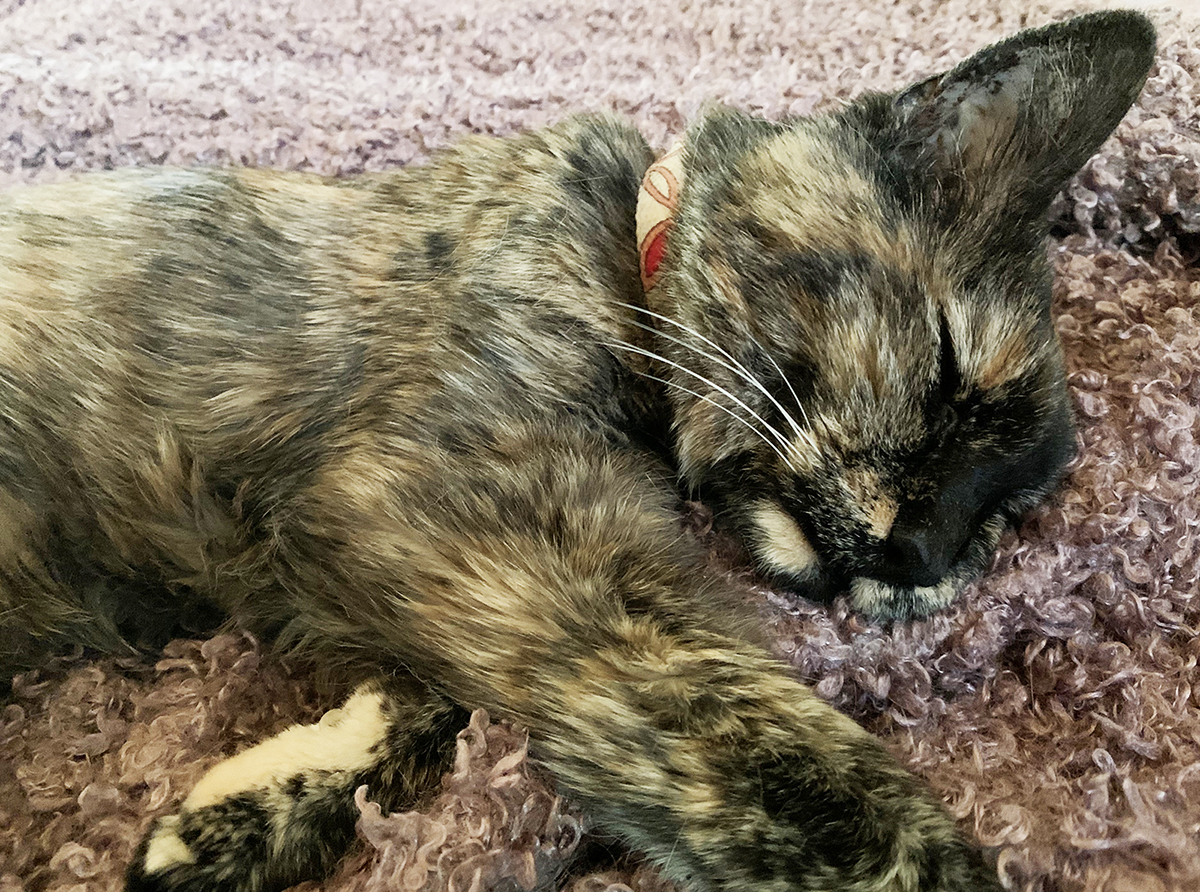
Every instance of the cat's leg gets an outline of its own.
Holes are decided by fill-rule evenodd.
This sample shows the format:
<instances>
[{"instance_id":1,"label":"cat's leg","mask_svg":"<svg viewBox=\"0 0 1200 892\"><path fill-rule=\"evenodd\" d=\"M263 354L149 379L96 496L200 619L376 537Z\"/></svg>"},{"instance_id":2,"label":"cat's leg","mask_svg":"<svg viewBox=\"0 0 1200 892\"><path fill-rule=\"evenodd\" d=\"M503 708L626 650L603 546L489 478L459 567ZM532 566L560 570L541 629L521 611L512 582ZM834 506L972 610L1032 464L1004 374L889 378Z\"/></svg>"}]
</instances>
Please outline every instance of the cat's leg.
<instances>
[{"instance_id":1,"label":"cat's leg","mask_svg":"<svg viewBox=\"0 0 1200 892\"><path fill-rule=\"evenodd\" d=\"M554 773L562 790L586 806L597 825L650 858L669 878L697 892L1000 892L996 874L929 790L898 764L877 739L821 701L758 643L754 618L724 579L708 575L695 543L681 531L672 493L655 467L630 454L615 454L585 437L539 429L519 438L514 424L511 439L449 458L439 474L407 475L351 455L314 485L307 548L328 555L309 579L288 579L287 591L305 591L297 632L352 641L367 653L415 668L459 704L483 707L530 728L531 754ZM317 874L327 867L320 825L287 801L286 780L303 772L283 768L262 775L251 749L244 781L201 783L178 817L154 829L133 872L133 889L256 890ZM367 695L353 704L353 724L329 728L330 749L369 761L390 726L378 701ZM364 769L356 762L342 769L334 797L319 796L321 821L344 807L346 834L354 816L348 803Z\"/></svg>"},{"instance_id":2,"label":"cat's leg","mask_svg":"<svg viewBox=\"0 0 1200 892\"><path fill-rule=\"evenodd\" d=\"M352 843L356 819L354 792L365 783L369 797L387 811L412 805L435 784L450 766L456 732L467 723L467 713L409 676L380 678L361 685L340 708L329 711L316 724L295 726L215 766L198 782L177 813L154 821L127 873L127 890L265 892L326 875Z\"/></svg>"},{"instance_id":3,"label":"cat's leg","mask_svg":"<svg viewBox=\"0 0 1200 892\"><path fill-rule=\"evenodd\" d=\"M14 673L40 665L46 655L71 644L81 644L110 652L133 651L124 641L118 627L120 619L116 609L122 602L123 581L109 576L86 563L86 549L73 542L46 507L41 491L34 485L32 475L14 475L6 481L0 473L0 686L8 686ZM0 465L4 460L4 444L0 441Z\"/></svg>"},{"instance_id":4,"label":"cat's leg","mask_svg":"<svg viewBox=\"0 0 1200 892\"><path fill-rule=\"evenodd\" d=\"M26 418L21 431L13 418L21 414L21 396L13 392L0 367L0 692L7 688L14 673L44 665L46 656L76 644L107 653L129 655L155 652L174 637L211 631L220 621L220 610L212 603L182 587L171 588L152 570L139 576L105 534L105 524L93 514L84 485L64 466L51 473L29 457L51 451L29 431L36 426Z\"/></svg>"},{"instance_id":5,"label":"cat's leg","mask_svg":"<svg viewBox=\"0 0 1200 892\"><path fill-rule=\"evenodd\" d=\"M119 620L114 609L121 601L120 582L95 567L87 538L94 527L87 524L80 499L70 500L57 496L52 477L44 472L42 457L63 453L64 449L39 441L45 425L27 408L27 398L18 382L24 377L6 364L14 357L0 356L0 688L8 686L14 673L38 666L47 654L74 643L112 652L127 648L117 627ZM7 318L0 319L0 342L8 343ZM62 466L60 477L69 478L69 470Z\"/></svg>"},{"instance_id":6,"label":"cat's leg","mask_svg":"<svg viewBox=\"0 0 1200 892\"><path fill-rule=\"evenodd\" d=\"M530 728L530 753L553 772L561 790L585 805L597 825L651 858L671 879L697 892L1000 892L997 875L928 788L902 768L877 739L823 702L760 645L752 612L725 580L707 573L695 543L681 531L671 492L653 466L630 454L616 454L588 440L540 430L455 457L444 474L407 477L380 473L363 487L360 475L326 482L324 531L354 530L354 539L343 538L327 573L343 573L343 587L313 585L303 621L314 631L335 629L430 675L459 703L483 707Z\"/></svg>"},{"instance_id":7,"label":"cat's leg","mask_svg":"<svg viewBox=\"0 0 1200 892\"><path fill-rule=\"evenodd\" d=\"M170 588L161 579L108 570L96 559L87 521L50 509L31 486L6 486L0 480L0 692L6 689L15 673L44 665L47 656L79 644L108 654L127 655L155 653L172 638L210 633L219 625L223 614L215 604L193 593Z\"/></svg>"}]
</instances>

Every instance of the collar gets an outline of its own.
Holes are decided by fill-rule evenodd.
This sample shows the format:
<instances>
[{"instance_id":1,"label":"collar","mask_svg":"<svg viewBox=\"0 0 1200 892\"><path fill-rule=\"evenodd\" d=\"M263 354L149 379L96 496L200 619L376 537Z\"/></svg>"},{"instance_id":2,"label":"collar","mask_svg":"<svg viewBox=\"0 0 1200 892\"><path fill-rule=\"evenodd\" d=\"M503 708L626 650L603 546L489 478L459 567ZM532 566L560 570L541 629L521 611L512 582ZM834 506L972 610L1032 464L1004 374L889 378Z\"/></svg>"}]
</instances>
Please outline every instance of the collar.
<instances>
[{"instance_id":1,"label":"collar","mask_svg":"<svg viewBox=\"0 0 1200 892\"><path fill-rule=\"evenodd\" d=\"M664 255L683 180L683 142L678 140L668 152L652 165L645 174L639 191L636 209L636 230L641 276L644 289L648 291L656 285L659 268Z\"/></svg>"}]
</instances>

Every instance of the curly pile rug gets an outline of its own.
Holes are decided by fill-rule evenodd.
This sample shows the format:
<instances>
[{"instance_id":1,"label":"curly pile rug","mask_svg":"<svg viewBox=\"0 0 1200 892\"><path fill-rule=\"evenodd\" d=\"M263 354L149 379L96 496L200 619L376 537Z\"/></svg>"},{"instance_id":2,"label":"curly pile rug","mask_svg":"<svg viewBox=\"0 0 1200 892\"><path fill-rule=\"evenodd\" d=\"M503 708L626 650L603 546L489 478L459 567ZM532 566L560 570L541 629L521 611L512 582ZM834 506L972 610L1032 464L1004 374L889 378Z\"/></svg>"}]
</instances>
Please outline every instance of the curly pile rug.
<instances>
[{"instance_id":1,"label":"curly pile rug","mask_svg":"<svg viewBox=\"0 0 1200 892\"><path fill-rule=\"evenodd\" d=\"M709 531L700 505L686 521L712 544L714 571L737 574L773 629L780 653L826 697L877 733L941 794L965 828L999 851L1000 868L1011 890L1145 892L1200 889L1200 492L1200 115L1200 31L1180 0L1178 9L1156 8L1161 54L1139 106L1055 205L1056 319L1066 347L1083 448L1063 491L1004 542L989 574L943 616L891 629L757 585L732 546ZM74 171L132 164L251 164L343 174L413 163L462 134L533 128L579 110L611 109L630 116L662 147L704 101L718 100L776 117L811 112L868 89L890 89L949 66L982 43L1095 5L1004 0L554 0L290 0L0 0L0 184L54 179ZM156 665L68 659L18 679L0 717L0 890L112 890L151 817L170 810L213 762L323 708L311 679L243 636L170 644ZM357 851L322 888L332 890L659 889L661 878L621 853L587 843L587 818L560 798L526 755L522 732L476 713L459 738L456 764L436 798L414 813L386 815L363 799Z\"/></svg>"}]
</instances>

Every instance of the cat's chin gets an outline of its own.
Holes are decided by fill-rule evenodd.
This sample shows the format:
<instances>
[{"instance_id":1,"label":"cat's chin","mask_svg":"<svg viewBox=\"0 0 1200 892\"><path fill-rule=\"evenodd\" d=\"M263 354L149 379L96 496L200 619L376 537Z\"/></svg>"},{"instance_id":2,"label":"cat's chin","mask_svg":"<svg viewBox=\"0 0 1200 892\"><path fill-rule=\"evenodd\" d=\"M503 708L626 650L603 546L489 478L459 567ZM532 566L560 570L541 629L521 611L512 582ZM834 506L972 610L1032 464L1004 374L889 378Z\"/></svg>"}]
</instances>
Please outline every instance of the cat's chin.
<instances>
[{"instance_id":1,"label":"cat's chin","mask_svg":"<svg viewBox=\"0 0 1200 892\"><path fill-rule=\"evenodd\" d=\"M905 586L888 583L868 577L858 577L851 580L849 587L850 601L855 610L874 619L885 620L904 620L921 618L946 608L962 589L965 583L953 577L947 577L934 586Z\"/></svg>"},{"instance_id":2,"label":"cat's chin","mask_svg":"<svg viewBox=\"0 0 1200 892\"><path fill-rule=\"evenodd\" d=\"M888 622L920 619L947 608L971 581L980 574L964 563L952 569L950 573L934 586L916 586L893 583L866 576L848 577L812 570L804 574L768 573L768 578L775 584L805 599L830 606L837 598L848 595L850 605L855 612L874 620Z\"/></svg>"}]
</instances>

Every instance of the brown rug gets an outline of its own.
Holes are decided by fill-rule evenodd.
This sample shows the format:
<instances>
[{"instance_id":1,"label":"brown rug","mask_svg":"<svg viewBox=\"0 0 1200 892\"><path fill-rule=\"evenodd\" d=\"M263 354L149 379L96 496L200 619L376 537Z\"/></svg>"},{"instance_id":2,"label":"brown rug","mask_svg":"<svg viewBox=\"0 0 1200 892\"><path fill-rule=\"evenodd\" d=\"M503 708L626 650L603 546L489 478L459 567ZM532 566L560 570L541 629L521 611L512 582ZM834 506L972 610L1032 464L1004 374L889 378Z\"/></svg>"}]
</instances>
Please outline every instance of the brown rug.
<instances>
[{"instance_id":1,"label":"brown rug","mask_svg":"<svg viewBox=\"0 0 1200 892\"><path fill-rule=\"evenodd\" d=\"M938 790L969 830L999 849L1010 889L1145 892L1200 889L1200 537L1200 114L1200 35L1189 15L1159 10L1161 58L1138 108L1056 206L1057 320L1066 345L1084 449L1063 492L1004 543L990 574L947 614L893 631L759 587L738 568L736 550L706 532L702 508L690 520L713 544L715 564L742 574L775 631L780 649L828 699L865 723ZM628 113L660 147L703 102L716 99L776 116L812 111L869 88L892 88L947 66L989 40L1090 6L993 0L702 0L476 0L207 0L0 0L0 185L132 163L273 165L342 174L415 162L461 134L531 128L583 109ZM156 667L72 661L20 679L0 718L0 892L113 889L148 819L172 808L213 762L321 709L310 680L282 666L251 640L226 636L171 644ZM594 892L619 882L649 892L662 884L653 873L602 849L585 868L560 876L587 825L525 759L522 734L477 714L460 738L457 765L436 801L419 813L386 816L362 802L361 848L325 889L477 890L567 886Z\"/></svg>"}]
</instances>

